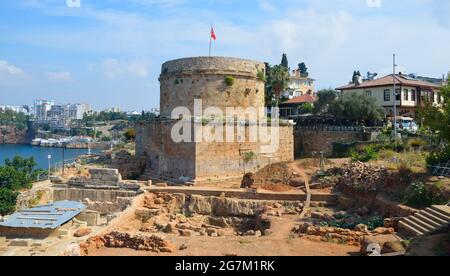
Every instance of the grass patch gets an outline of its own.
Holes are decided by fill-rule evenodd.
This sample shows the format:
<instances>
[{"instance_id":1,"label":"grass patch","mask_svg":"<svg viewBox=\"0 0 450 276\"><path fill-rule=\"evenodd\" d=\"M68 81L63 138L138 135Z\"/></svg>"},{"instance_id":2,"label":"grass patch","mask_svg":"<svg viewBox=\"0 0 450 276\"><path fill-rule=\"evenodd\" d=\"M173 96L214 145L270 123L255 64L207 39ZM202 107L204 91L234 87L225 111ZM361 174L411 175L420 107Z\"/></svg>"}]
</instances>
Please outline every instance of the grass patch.
<instances>
[{"instance_id":1,"label":"grass patch","mask_svg":"<svg viewBox=\"0 0 450 276\"><path fill-rule=\"evenodd\" d=\"M253 243L251 241L245 240L240 240L239 243L241 245L247 245Z\"/></svg>"}]
</instances>

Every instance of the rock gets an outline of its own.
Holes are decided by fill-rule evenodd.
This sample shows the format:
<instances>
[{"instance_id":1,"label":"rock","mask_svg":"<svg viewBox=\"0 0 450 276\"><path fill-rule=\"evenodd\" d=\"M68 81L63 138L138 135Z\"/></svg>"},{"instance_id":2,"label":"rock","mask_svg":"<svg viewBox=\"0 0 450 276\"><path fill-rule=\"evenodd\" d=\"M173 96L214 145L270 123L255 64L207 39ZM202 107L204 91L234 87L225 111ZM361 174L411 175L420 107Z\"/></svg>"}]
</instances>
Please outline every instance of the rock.
<instances>
[{"instance_id":1,"label":"rock","mask_svg":"<svg viewBox=\"0 0 450 276\"><path fill-rule=\"evenodd\" d=\"M204 229L200 229L199 232L200 236L206 236L207 234L206 230Z\"/></svg>"},{"instance_id":2,"label":"rock","mask_svg":"<svg viewBox=\"0 0 450 276\"><path fill-rule=\"evenodd\" d=\"M183 243L179 248L180 251L186 250L188 248L186 244Z\"/></svg>"},{"instance_id":3,"label":"rock","mask_svg":"<svg viewBox=\"0 0 450 276\"><path fill-rule=\"evenodd\" d=\"M406 250L405 249L400 241L393 241L395 242L388 241L387 243L386 241L382 247L381 253L383 254L396 253L405 253Z\"/></svg>"},{"instance_id":4,"label":"rock","mask_svg":"<svg viewBox=\"0 0 450 276\"><path fill-rule=\"evenodd\" d=\"M154 201L155 204L160 205L165 203L164 199L160 198L156 198Z\"/></svg>"},{"instance_id":5,"label":"rock","mask_svg":"<svg viewBox=\"0 0 450 276\"><path fill-rule=\"evenodd\" d=\"M220 229L218 230L217 231L217 235L220 237L225 236L225 231Z\"/></svg>"},{"instance_id":6,"label":"rock","mask_svg":"<svg viewBox=\"0 0 450 276\"><path fill-rule=\"evenodd\" d=\"M74 243L70 245L64 250L63 256L71 256L75 257L77 256L81 256L81 250L79 245L75 243Z\"/></svg>"},{"instance_id":7,"label":"rock","mask_svg":"<svg viewBox=\"0 0 450 276\"><path fill-rule=\"evenodd\" d=\"M254 178L254 174L252 173L248 173L246 174L245 174L241 182L241 188L243 189L252 188L253 185L255 181Z\"/></svg>"},{"instance_id":8,"label":"rock","mask_svg":"<svg viewBox=\"0 0 450 276\"><path fill-rule=\"evenodd\" d=\"M396 242L398 241L395 236L391 235L385 235L371 236L367 235L362 239L361 246L361 254L366 255L371 253L367 251L367 249L371 244L375 244L379 245L379 249L380 249L379 253L381 254L381 250L384 246L385 243L390 242Z\"/></svg>"},{"instance_id":9,"label":"rock","mask_svg":"<svg viewBox=\"0 0 450 276\"><path fill-rule=\"evenodd\" d=\"M305 187L305 180L299 177L298 177L291 179L289 182L289 186L295 187L297 188L301 187Z\"/></svg>"},{"instance_id":10,"label":"rock","mask_svg":"<svg viewBox=\"0 0 450 276\"><path fill-rule=\"evenodd\" d=\"M91 234L92 230L89 228L80 228L82 229L78 229L74 234L74 237L83 237Z\"/></svg>"},{"instance_id":11,"label":"rock","mask_svg":"<svg viewBox=\"0 0 450 276\"><path fill-rule=\"evenodd\" d=\"M338 200L337 201L338 205L344 209L350 209L354 206L356 201L354 199L343 196L338 196Z\"/></svg>"},{"instance_id":12,"label":"rock","mask_svg":"<svg viewBox=\"0 0 450 276\"><path fill-rule=\"evenodd\" d=\"M168 233L172 233L170 234L176 233L176 224L173 222L169 222L171 223L168 223L166 227L163 231L163 232Z\"/></svg>"},{"instance_id":13,"label":"rock","mask_svg":"<svg viewBox=\"0 0 450 276\"><path fill-rule=\"evenodd\" d=\"M206 233L210 236L214 235L212 234L217 234L217 230L214 228L207 228L206 231Z\"/></svg>"},{"instance_id":14,"label":"rock","mask_svg":"<svg viewBox=\"0 0 450 276\"><path fill-rule=\"evenodd\" d=\"M259 237L263 236L262 235L261 231L260 230L256 230L258 231L255 231L254 236Z\"/></svg>"},{"instance_id":15,"label":"rock","mask_svg":"<svg viewBox=\"0 0 450 276\"><path fill-rule=\"evenodd\" d=\"M273 206L275 208L279 208L277 209L284 208L284 207L282 204L278 203L274 203Z\"/></svg>"},{"instance_id":16,"label":"rock","mask_svg":"<svg viewBox=\"0 0 450 276\"><path fill-rule=\"evenodd\" d=\"M394 234L395 232L396 231L392 228L387 228L381 227L377 228L370 232L376 235L385 235Z\"/></svg>"},{"instance_id":17,"label":"rock","mask_svg":"<svg viewBox=\"0 0 450 276\"><path fill-rule=\"evenodd\" d=\"M255 235L255 231L253 230L248 230L245 234L245 236L254 236Z\"/></svg>"},{"instance_id":18,"label":"rock","mask_svg":"<svg viewBox=\"0 0 450 276\"><path fill-rule=\"evenodd\" d=\"M265 229L264 232L264 236L269 236L274 233L273 232L271 229Z\"/></svg>"},{"instance_id":19,"label":"rock","mask_svg":"<svg viewBox=\"0 0 450 276\"><path fill-rule=\"evenodd\" d=\"M181 236L186 237L191 237L192 235L192 231L190 230L179 230Z\"/></svg>"},{"instance_id":20,"label":"rock","mask_svg":"<svg viewBox=\"0 0 450 276\"><path fill-rule=\"evenodd\" d=\"M223 228L227 228L230 227L230 226L224 217L214 218L216 217L209 217L208 220L209 224Z\"/></svg>"},{"instance_id":21,"label":"rock","mask_svg":"<svg viewBox=\"0 0 450 276\"><path fill-rule=\"evenodd\" d=\"M218 237L218 233L213 233L209 236L214 237Z\"/></svg>"},{"instance_id":22,"label":"rock","mask_svg":"<svg viewBox=\"0 0 450 276\"><path fill-rule=\"evenodd\" d=\"M367 225L361 224L359 224L355 226L354 231L362 232L367 233L369 232L368 229Z\"/></svg>"}]
</instances>

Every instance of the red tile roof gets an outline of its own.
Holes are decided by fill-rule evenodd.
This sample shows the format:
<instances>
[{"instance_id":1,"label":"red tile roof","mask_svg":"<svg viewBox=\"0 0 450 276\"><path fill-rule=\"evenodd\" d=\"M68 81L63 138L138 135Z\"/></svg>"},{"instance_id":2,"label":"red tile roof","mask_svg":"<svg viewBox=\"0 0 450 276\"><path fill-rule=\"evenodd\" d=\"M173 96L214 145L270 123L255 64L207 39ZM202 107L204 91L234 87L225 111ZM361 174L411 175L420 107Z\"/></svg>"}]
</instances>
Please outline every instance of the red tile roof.
<instances>
[{"instance_id":1,"label":"red tile roof","mask_svg":"<svg viewBox=\"0 0 450 276\"><path fill-rule=\"evenodd\" d=\"M309 103L313 103L318 100L317 99L315 96L308 94L306 94L292 99L288 101L283 103L284 104L294 104Z\"/></svg>"},{"instance_id":2,"label":"red tile roof","mask_svg":"<svg viewBox=\"0 0 450 276\"><path fill-rule=\"evenodd\" d=\"M392 74L384 77L370 81L363 82L360 85L352 84L347 85L337 88L337 90L347 90L363 88L367 88L383 86L393 85L393 79ZM436 89L440 88L440 86L432 83L420 80L409 79L405 76L400 75L396 75L396 81L397 85L401 85L419 87L429 88Z\"/></svg>"}]
</instances>

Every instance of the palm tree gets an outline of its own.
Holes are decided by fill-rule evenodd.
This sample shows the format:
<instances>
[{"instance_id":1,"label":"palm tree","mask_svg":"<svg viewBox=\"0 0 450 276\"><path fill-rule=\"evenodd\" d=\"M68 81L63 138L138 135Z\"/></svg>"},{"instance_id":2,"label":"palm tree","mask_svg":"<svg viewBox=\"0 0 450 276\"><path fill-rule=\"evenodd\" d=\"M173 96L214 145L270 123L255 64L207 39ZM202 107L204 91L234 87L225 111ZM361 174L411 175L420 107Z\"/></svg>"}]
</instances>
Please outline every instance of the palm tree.
<instances>
[{"instance_id":1,"label":"palm tree","mask_svg":"<svg viewBox=\"0 0 450 276\"><path fill-rule=\"evenodd\" d=\"M278 107L281 96L281 93L287 89L290 78L288 69L285 67L281 65L276 65L272 67L270 71L271 75L270 79L271 81L271 85L276 98L276 107Z\"/></svg>"}]
</instances>

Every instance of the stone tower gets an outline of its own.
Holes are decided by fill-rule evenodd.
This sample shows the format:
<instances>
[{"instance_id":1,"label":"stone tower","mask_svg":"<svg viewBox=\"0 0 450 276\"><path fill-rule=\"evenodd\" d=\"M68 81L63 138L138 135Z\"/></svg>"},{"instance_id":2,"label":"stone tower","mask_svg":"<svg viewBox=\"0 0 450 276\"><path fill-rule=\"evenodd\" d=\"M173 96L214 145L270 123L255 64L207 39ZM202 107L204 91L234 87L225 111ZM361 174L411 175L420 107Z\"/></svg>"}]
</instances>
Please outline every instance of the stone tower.
<instances>
[{"instance_id":1,"label":"stone tower","mask_svg":"<svg viewBox=\"0 0 450 276\"><path fill-rule=\"evenodd\" d=\"M160 79L160 110L161 116L158 120L138 123L137 127L136 148L136 154L146 160L146 168L145 177L164 180L171 183L195 184L209 182L220 182L241 179L244 173L255 171L271 163L293 160L293 124L287 123L275 129L280 132L276 142L280 145L276 152L269 155L265 154L260 150L264 142L248 140L251 131L250 120L243 125L221 121L217 125L230 126L233 138L239 136L237 128L244 128L240 136L244 141L189 141L175 142L172 135L174 127L181 122L186 122L190 124L189 132L193 132L200 125L203 129L203 137L215 132L215 128L210 126L204 126L202 121L184 117L172 116L173 111L180 107L188 110L195 118L194 103L202 100L201 111L212 108L226 115L228 108L252 108L264 110L264 89L265 63L236 58L216 57L196 57L169 61L163 64ZM263 117L263 121L267 124L267 119ZM272 130L276 127L269 126ZM226 136L228 132L221 135Z\"/></svg>"}]
</instances>

